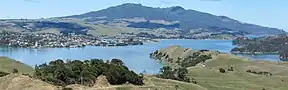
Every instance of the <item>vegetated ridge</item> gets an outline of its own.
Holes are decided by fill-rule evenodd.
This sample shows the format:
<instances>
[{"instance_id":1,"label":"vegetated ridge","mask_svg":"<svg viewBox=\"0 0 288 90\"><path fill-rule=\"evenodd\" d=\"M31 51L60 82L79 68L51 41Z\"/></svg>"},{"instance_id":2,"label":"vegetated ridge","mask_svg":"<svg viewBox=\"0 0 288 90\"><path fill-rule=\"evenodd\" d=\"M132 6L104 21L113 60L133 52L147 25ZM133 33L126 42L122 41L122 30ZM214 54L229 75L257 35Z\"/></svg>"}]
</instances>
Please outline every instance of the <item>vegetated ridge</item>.
<instances>
[{"instance_id":1,"label":"vegetated ridge","mask_svg":"<svg viewBox=\"0 0 288 90\"><path fill-rule=\"evenodd\" d=\"M158 27L167 28L178 28L182 29L186 31L190 31L192 29L200 29L198 28L204 29L217 30L216 28L221 29L219 30L238 31L249 33L252 34L275 34L286 33L284 32L286 31L275 28L264 27L257 25L245 23L236 20L228 17L226 16L218 16L207 13L197 11L190 9L184 9L183 7L177 6L170 7L166 8L156 8L152 7L144 6L140 4L139 4L128 3L120 5L111 7L97 11L94 11L83 14L78 15L74 15L65 17L66 18L78 18L83 19L89 22L104 21L102 22L108 21L107 24L110 21L116 20L119 22L123 22L128 23L128 26L131 27L140 28L138 27L145 28L160 28ZM165 22L174 22L167 25L167 23L162 23ZM163 22L161 23L159 25L159 22Z\"/></svg>"},{"instance_id":2,"label":"vegetated ridge","mask_svg":"<svg viewBox=\"0 0 288 90\"><path fill-rule=\"evenodd\" d=\"M188 48L184 48L177 45L161 49L151 53L151 57L159 60L167 66L163 67L159 77L162 78L177 80L181 81L181 79L175 78L175 72L180 71L177 69L185 69L181 71L188 72L183 74L185 78L190 78L191 83L194 83L210 90L240 90L244 89L251 90L284 90L288 89L287 87L288 79L286 78L288 74L288 62L276 62L264 61L260 60L254 61L229 54L216 51L204 50L195 50Z\"/></svg>"}]
</instances>

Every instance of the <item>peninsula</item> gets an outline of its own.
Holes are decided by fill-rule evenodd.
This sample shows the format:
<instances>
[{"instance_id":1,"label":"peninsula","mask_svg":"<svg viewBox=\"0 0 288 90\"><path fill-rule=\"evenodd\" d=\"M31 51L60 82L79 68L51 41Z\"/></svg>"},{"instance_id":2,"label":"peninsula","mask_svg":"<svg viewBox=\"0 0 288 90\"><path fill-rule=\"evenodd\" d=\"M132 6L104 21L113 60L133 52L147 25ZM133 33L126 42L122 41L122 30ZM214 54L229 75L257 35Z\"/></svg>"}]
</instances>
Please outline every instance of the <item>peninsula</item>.
<instances>
[{"instance_id":1,"label":"peninsula","mask_svg":"<svg viewBox=\"0 0 288 90\"><path fill-rule=\"evenodd\" d=\"M173 45L175 46L170 46L166 48L163 48L151 53L151 57L162 62L165 66L161 68L162 72L160 72L159 78L163 78L181 81L187 82L187 78L191 82L206 88L208 90L238 90L242 89L249 90L283 90L288 89L287 83L288 79L286 78L288 74L286 70L287 70L288 64L287 62L272 62L259 60L255 61L250 60L246 58L243 58L229 54L216 51L206 50L194 50L190 48L185 48L178 45ZM180 70L182 73L180 76L184 77L184 79L178 78L179 75L175 72L179 72Z\"/></svg>"},{"instance_id":2,"label":"peninsula","mask_svg":"<svg viewBox=\"0 0 288 90\"><path fill-rule=\"evenodd\" d=\"M272 36L267 36L255 38L242 37L236 38L236 39L232 41L234 45L238 45L238 47L233 48L231 51L231 53L238 54L271 54L275 54L279 55L280 60L286 61L288 57L287 53L288 51L288 47L287 49L288 43L288 36L286 35L274 35Z\"/></svg>"}]
</instances>

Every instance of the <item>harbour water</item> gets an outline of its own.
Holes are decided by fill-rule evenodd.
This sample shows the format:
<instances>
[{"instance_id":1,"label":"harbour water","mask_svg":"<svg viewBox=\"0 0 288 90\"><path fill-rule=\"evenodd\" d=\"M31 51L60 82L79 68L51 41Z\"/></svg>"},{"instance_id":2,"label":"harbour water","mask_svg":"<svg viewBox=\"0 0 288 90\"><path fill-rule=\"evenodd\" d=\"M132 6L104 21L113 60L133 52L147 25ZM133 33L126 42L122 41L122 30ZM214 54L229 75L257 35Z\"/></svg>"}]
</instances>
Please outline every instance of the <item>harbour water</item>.
<instances>
[{"instance_id":1,"label":"harbour water","mask_svg":"<svg viewBox=\"0 0 288 90\"><path fill-rule=\"evenodd\" d=\"M123 60L126 65L133 70L139 73L144 71L148 73L157 73L162 65L156 60L150 59L149 56L150 53L161 48L164 48L173 45L181 45L182 47L191 48L197 50L204 49L213 50L217 50L221 52L225 52L228 53L233 47L231 40L161 40L160 42L154 43L150 43L142 45L131 46L111 47L99 47L93 46L81 48L48 48L38 49L16 48L10 48L4 47L0 48L0 56L6 56L10 58L15 59L22 62L34 67L37 64L48 62L55 59L74 60L76 59L81 60L96 58L106 60L117 58ZM279 60L278 55L271 55L251 56L244 56L252 59L263 60L270 60L275 61ZM242 56L244 55L239 55Z\"/></svg>"}]
</instances>

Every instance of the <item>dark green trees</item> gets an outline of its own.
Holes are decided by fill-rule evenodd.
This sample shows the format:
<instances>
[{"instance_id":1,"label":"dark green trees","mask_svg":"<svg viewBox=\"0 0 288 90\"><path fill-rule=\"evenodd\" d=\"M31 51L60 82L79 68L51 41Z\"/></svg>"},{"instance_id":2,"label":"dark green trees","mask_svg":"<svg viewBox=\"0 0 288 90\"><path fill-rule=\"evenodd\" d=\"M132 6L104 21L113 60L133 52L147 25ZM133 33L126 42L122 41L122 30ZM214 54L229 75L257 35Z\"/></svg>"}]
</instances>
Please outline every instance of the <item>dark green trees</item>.
<instances>
[{"instance_id":1,"label":"dark green trees","mask_svg":"<svg viewBox=\"0 0 288 90\"><path fill-rule=\"evenodd\" d=\"M220 67L219 72L224 73L226 72L226 70L222 68L221 69Z\"/></svg>"},{"instance_id":2,"label":"dark green trees","mask_svg":"<svg viewBox=\"0 0 288 90\"><path fill-rule=\"evenodd\" d=\"M167 79L179 80L180 81L190 82L190 80L187 76L188 71L186 70L188 69L184 68L172 69L171 67L167 66L163 67L160 69L160 72L157 76L157 77Z\"/></svg>"},{"instance_id":3,"label":"dark green trees","mask_svg":"<svg viewBox=\"0 0 288 90\"><path fill-rule=\"evenodd\" d=\"M14 67L13 72L14 73L18 73L19 72L17 68L16 70Z\"/></svg>"},{"instance_id":4,"label":"dark green trees","mask_svg":"<svg viewBox=\"0 0 288 90\"><path fill-rule=\"evenodd\" d=\"M187 77L188 70L185 68L177 68L179 69L175 69L174 72L175 75L174 75L176 79L177 80L181 81L190 82L190 79L188 78Z\"/></svg>"},{"instance_id":5,"label":"dark green trees","mask_svg":"<svg viewBox=\"0 0 288 90\"><path fill-rule=\"evenodd\" d=\"M189 67L194 66L202 62L205 62L207 60L213 58L209 55L200 55L200 54L198 51L197 53L193 53L193 55L191 56L186 57L180 64L182 67Z\"/></svg>"},{"instance_id":6,"label":"dark green trees","mask_svg":"<svg viewBox=\"0 0 288 90\"><path fill-rule=\"evenodd\" d=\"M59 60L51 61L48 65L45 63L41 65L35 67L34 77L38 78L44 81L57 85L63 86L71 84L81 84L83 85L90 86L94 85L96 78L101 75L105 75L109 83L115 85L123 84L127 82L128 82L135 85L143 85L143 77L128 69L121 60L117 59L112 59L111 62L107 62L107 63L103 62L103 60L95 59L90 59L92 60L88 60L82 61L78 60L63 62L63 60Z\"/></svg>"},{"instance_id":7,"label":"dark green trees","mask_svg":"<svg viewBox=\"0 0 288 90\"><path fill-rule=\"evenodd\" d=\"M167 66L162 67L160 70L160 74L159 72L158 77L166 79L175 79L173 75L173 71L171 67Z\"/></svg>"},{"instance_id":8,"label":"dark green trees","mask_svg":"<svg viewBox=\"0 0 288 90\"><path fill-rule=\"evenodd\" d=\"M2 77L8 75L10 73L2 72L0 70L0 77Z\"/></svg>"},{"instance_id":9,"label":"dark green trees","mask_svg":"<svg viewBox=\"0 0 288 90\"><path fill-rule=\"evenodd\" d=\"M279 54L280 58L280 60L287 61L288 59L288 43L287 45L288 40L288 36L286 35L277 35L273 36L266 36L254 38L243 37L235 38L237 39L233 40L233 44L239 46L234 48L230 51L233 53L240 53L258 54Z\"/></svg>"}]
</instances>

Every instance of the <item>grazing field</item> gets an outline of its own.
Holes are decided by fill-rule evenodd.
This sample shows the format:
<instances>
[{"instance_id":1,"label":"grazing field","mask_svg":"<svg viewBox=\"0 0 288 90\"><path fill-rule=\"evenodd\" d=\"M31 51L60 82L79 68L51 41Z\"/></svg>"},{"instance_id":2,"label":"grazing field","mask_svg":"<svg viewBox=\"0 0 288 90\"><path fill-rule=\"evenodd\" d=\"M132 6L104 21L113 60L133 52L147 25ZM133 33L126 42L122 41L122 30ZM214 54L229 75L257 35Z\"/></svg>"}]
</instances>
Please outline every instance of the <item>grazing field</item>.
<instances>
[{"instance_id":1,"label":"grazing field","mask_svg":"<svg viewBox=\"0 0 288 90\"><path fill-rule=\"evenodd\" d=\"M69 85L64 88L71 88L74 90L288 90L288 62L274 62L258 60L259 61L254 61L229 54L222 53L211 51L201 51L200 55L211 55L212 58L199 63L195 66L187 67L188 73L185 75L195 82L184 82L175 80L158 78L154 75L144 75L144 81L145 85L141 86L133 85L128 83L121 85L110 85L104 75L98 78L94 81L97 82L91 87L79 85ZM64 87L55 86L37 79L22 75L20 73L16 74L12 74L14 68L19 70L19 72L24 73L32 73L34 69L20 62L10 59L6 57L0 57L0 71L5 72L11 73L11 74L0 78L0 90L31 90L35 89L48 90L62 90ZM179 57L185 57L198 52L191 49L182 49L178 47L171 47L168 49L161 49L160 52L164 54L165 57L167 56L176 59ZM183 61L173 61L168 62L169 58L163 58L162 62L173 63L166 65L176 68L181 67L181 65L176 65Z\"/></svg>"},{"instance_id":2,"label":"grazing field","mask_svg":"<svg viewBox=\"0 0 288 90\"><path fill-rule=\"evenodd\" d=\"M21 62L11 59L7 57L0 57L0 71L3 72L9 73L13 73L13 70L16 69L21 73L30 74L34 73L33 72L33 68Z\"/></svg>"},{"instance_id":3,"label":"grazing field","mask_svg":"<svg viewBox=\"0 0 288 90\"><path fill-rule=\"evenodd\" d=\"M181 66L181 62L184 62L181 58L191 56L198 52L200 52L200 56L204 54L210 53L211 59L205 60L203 62L199 62L196 66L187 67L188 73L187 77L193 78L197 82L196 84L201 86L209 90L288 90L288 62L274 62L258 60L257 61L253 61L246 58L242 58L234 55L222 53L213 53L213 51L204 51L206 52L196 51L191 49L183 48L179 46L172 46L167 48L161 49L157 53L161 52L164 57L160 58L162 62L167 62L173 64L166 64L174 67L176 63ZM168 56L170 58L164 58Z\"/></svg>"},{"instance_id":4,"label":"grazing field","mask_svg":"<svg viewBox=\"0 0 288 90\"><path fill-rule=\"evenodd\" d=\"M156 76L146 75L144 80L146 84L143 86L137 86L128 84L124 85L104 85L105 82L98 82L98 85L97 83L93 86L91 87L79 85L70 85L66 86L66 88L71 88L74 90L207 90L207 89L201 86L191 83L180 82L178 81L165 79L161 79L154 77ZM12 74L2 77L0 77L0 89L3 90L62 90L64 87L56 86L49 84L40 80L34 79L27 76L25 76L18 74Z\"/></svg>"},{"instance_id":5,"label":"grazing field","mask_svg":"<svg viewBox=\"0 0 288 90\"><path fill-rule=\"evenodd\" d=\"M210 90L287 90L288 88L288 74L287 69L288 71L287 63L282 62L280 63L264 61L249 61L240 59L233 56L227 55L219 55L219 57L205 63L205 67L194 67L188 68L189 72L189 76L194 78L197 82L197 84L206 88ZM260 75L246 72L247 70L258 71L256 72L262 71L266 71L272 73L272 76ZM225 69L227 73L220 73L219 70L221 68ZM226 70L232 66L235 69L232 71L228 71Z\"/></svg>"}]
</instances>

